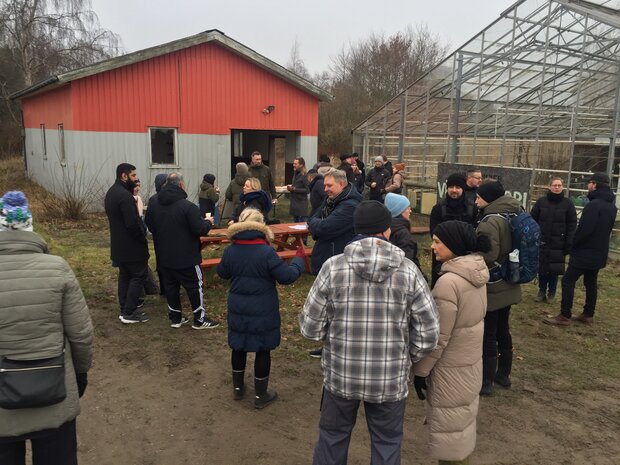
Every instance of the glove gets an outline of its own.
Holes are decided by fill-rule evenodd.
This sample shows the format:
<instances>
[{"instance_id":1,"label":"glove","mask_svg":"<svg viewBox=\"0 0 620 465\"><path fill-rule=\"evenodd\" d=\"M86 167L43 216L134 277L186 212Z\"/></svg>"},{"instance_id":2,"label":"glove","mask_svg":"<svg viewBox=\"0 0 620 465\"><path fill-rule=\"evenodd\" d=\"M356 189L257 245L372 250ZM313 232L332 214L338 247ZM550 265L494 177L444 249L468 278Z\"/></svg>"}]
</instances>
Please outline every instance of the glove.
<instances>
[{"instance_id":1,"label":"glove","mask_svg":"<svg viewBox=\"0 0 620 465\"><path fill-rule=\"evenodd\" d=\"M301 246L296 249L296 257L298 257L302 259L305 259L306 255L305 252L304 247Z\"/></svg>"},{"instance_id":2,"label":"glove","mask_svg":"<svg viewBox=\"0 0 620 465\"><path fill-rule=\"evenodd\" d=\"M426 398L425 391L427 390L426 377L424 377L414 376L414 382L413 380L414 385L417 395L420 400L425 400Z\"/></svg>"},{"instance_id":3,"label":"glove","mask_svg":"<svg viewBox=\"0 0 620 465\"><path fill-rule=\"evenodd\" d=\"M85 391L88 384L88 382L87 373L76 373L76 378L78 389L78 393L80 398L83 396Z\"/></svg>"}]
</instances>

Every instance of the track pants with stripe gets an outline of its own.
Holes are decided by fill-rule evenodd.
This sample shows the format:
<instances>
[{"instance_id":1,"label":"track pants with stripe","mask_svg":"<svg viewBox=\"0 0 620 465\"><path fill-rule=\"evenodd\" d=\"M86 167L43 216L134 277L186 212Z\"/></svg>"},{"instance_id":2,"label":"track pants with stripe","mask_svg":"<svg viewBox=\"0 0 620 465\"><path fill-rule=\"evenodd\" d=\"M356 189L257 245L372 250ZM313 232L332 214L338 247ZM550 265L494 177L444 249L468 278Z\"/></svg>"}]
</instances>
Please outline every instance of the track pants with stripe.
<instances>
[{"instance_id":1,"label":"track pants with stripe","mask_svg":"<svg viewBox=\"0 0 620 465\"><path fill-rule=\"evenodd\" d=\"M169 313L169 318L172 323L179 323L182 318L182 313L180 297L180 289L181 285L185 289L193 311L194 324L201 325L205 320L205 314L202 287L202 271L198 265L197 266L181 269L162 268L165 285L165 290Z\"/></svg>"}]
</instances>

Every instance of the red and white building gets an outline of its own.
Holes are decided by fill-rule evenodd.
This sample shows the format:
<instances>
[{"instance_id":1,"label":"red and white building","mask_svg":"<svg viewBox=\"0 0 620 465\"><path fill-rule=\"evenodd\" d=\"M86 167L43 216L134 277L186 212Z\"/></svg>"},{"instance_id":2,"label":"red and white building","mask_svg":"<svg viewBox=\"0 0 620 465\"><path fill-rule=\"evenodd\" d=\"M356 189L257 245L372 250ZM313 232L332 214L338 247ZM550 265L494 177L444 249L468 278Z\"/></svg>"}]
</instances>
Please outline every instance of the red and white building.
<instances>
[{"instance_id":1,"label":"red and white building","mask_svg":"<svg viewBox=\"0 0 620 465\"><path fill-rule=\"evenodd\" d=\"M287 181L294 157L303 156L310 167L317 158L318 102L330 97L325 91L218 31L210 30L200 34L104 61L51 78L14 94L12 98L21 100L25 135L24 148L26 165L30 177L50 191L62 192L62 185L79 183L82 188L107 188L113 181L116 164L127 162L136 165L145 193L152 193L155 174L180 171L187 180L189 197L195 199L203 174L215 173L218 185L225 189L234 173L234 165L239 161L247 161L253 151L258 150L272 170L278 184Z\"/></svg>"}]
</instances>

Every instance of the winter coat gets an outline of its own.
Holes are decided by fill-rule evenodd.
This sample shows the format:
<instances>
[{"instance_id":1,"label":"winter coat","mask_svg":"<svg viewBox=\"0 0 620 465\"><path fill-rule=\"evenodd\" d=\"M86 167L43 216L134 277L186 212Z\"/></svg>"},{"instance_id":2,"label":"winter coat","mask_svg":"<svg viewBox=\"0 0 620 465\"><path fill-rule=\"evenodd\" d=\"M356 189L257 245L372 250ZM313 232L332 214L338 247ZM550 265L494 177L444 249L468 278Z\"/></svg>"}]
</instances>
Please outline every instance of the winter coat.
<instances>
[{"instance_id":1,"label":"winter coat","mask_svg":"<svg viewBox=\"0 0 620 465\"><path fill-rule=\"evenodd\" d=\"M393 174L391 178L389 178L384 189L386 193L402 194L404 186L405 178L405 173L402 171L398 171L397 173Z\"/></svg>"},{"instance_id":2,"label":"winter coat","mask_svg":"<svg viewBox=\"0 0 620 465\"><path fill-rule=\"evenodd\" d=\"M203 181L200 186L199 197L199 201L200 213L201 217L204 217L206 213L211 213L209 214L214 215L215 209L215 205L219 199L219 193L215 189L213 184Z\"/></svg>"},{"instance_id":3,"label":"winter coat","mask_svg":"<svg viewBox=\"0 0 620 465\"><path fill-rule=\"evenodd\" d=\"M334 201L333 209L329 214L325 214L331 201L327 198L312 217L308 221L308 229L315 241L311 258L312 274L316 275L325 261L332 256L342 253L345 247L354 236L353 214L356 207L361 202L362 198L353 185L349 184Z\"/></svg>"},{"instance_id":4,"label":"winter coat","mask_svg":"<svg viewBox=\"0 0 620 465\"><path fill-rule=\"evenodd\" d=\"M265 191L261 190L259 191L253 191L246 194L242 193L240 197L240 202L235 211L231 216L232 221L238 221L241 212L246 208L254 208L262 212L266 224L268 220L268 213L270 212L272 205L271 199Z\"/></svg>"},{"instance_id":5,"label":"winter coat","mask_svg":"<svg viewBox=\"0 0 620 465\"><path fill-rule=\"evenodd\" d=\"M520 209L520 203L510 196L504 195L487 205L481 212L482 218L477 228L477 234L486 234L491 242L491 251L481 254L489 268L493 267L496 263L502 264L508 259L508 255L512 250L512 239L509 221L502 217L493 214L518 213ZM521 288L519 284L512 284L504 280L500 280L487 285L488 306L487 311L493 311L521 302Z\"/></svg>"},{"instance_id":6,"label":"winter coat","mask_svg":"<svg viewBox=\"0 0 620 465\"><path fill-rule=\"evenodd\" d=\"M283 261L269 243L274 238L271 230L263 224L249 221L232 224L226 233L233 243L225 249L221 262L217 268L218 275L224 279L232 279L228 296L228 344L234 350L255 352L275 349L280 343L280 324L279 301L276 284L291 284L299 278L304 268L303 260L297 257L292 260L290 265Z\"/></svg>"},{"instance_id":7,"label":"winter coat","mask_svg":"<svg viewBox=\"0 0 620 465\"><path fill-rule=\"evenodd\" d=\"M374 167L369 170L366 176L366 185L370 188L369 197L370 200L377 200L382 201L382 197L383 191L387 181L391 176L391 172L388 172L384 167L380 168ZM376 181L376 186L372 189L371 184Z\"/></svg>"},{"instance_id":8,"label":"winter coat","mask_svg":"<svg viewBox=\"0 0 620 465\"><path fill-rule=\"evenodd\" d=\"M447 196L431 208L429 227L431 238L436 227L441 223L452 220L456 220L466 222L475 226L477 215L477 209L474 203L470 203L466 196L464 195L455 200Z\"/></svg>"},{"instance_id":9,"label":"winter coat","mask_svg":"<svg viewBox=\"0 0 620 465\"><path fill-rule=\"evenodd\" d=\"M108 218L110 230L111 258L113 262L146 262L149 257L145 226L139 215L133 195L122 181L117 179L107 192L104 201L106 214Z\"/></svg>"},{"instance_id":10,"label":"winter coat","mask_svg":"<svg viewBox=\"0 0 620 465\"><path fill-rule=\"evenodd\" d=\"M248 168L249 176L257 178L260 181L262 190L271 195L272 199L276 196L275 186L271 172L268 166L262 164L259 166L249 165Z\"/></svg>"},{"instance_id":11,"label":"winter coat","mask_svg":"<svg viewBox=\"0 0 620 465\"><path fill-rule=\"evenodd\" d=\"M489 273L483 258L478 253L454 258L442 264L441 275L432 292L439 311L440 333L438 345L432 353L414 365L414 375L427 377L427 387L426 415L430 431L429 442L430 456L441 461L461 461L473 452L476 442L476 421L480 388L482 383L482 346L487 303L486 284L489 278Z\"/></svg>"},{"instance_id":12,"label":"winter coat","mask_svg":"<svg viewBox=\"0 0 620 465\"><path fill-rule=\"evenodd\" d=\"M212 226L210 222L202 219L198 207L187 199L187 193L178 185L167 185L159 192L156 203L147 210L145 221L157 244L157 258L158 266L174 269L186 269L200 264L202 259L200 237L207 235Z\"/></svg>"},{"instance_id":13,"label":"winter coat","mask_svg":"<svg viewBox=\"0 0 620 465\"><path fill-rule=\"evenodd\" d=\"M37 233L24 231L5 231L0 234L0 341L0 357L6 356L14 359L31 360L53 357L62 353L63 343L65 348L65 376L66 398L58 404L39 408L7 410L0 408L0 437L12 437L46 429L56 428L76 417L80 411L75 373L87 373L91 365L93 332L89 311L78 282L71 268L61 257L49 255L47 244Z\"/></svg>"},{"instance_id":14,"label":"winter coat","mask_svg":"<svg viewBox=\"0 0 620 465\"><path fill-rule=\"evenodd\" d=\"M295 172L293 177L292 184L293 189L290 194L290 214L294 216L308 217L308 195L310 191L306 173Z\"/></svg>"},{"instance_id":15,"label":"winter coat","mask_svg":"<svg viewBox=\"0 0 620 465\"><path fill-rule=\"evenodd\" d=\"M576 209L571 199L565 197L563 192L559 194L548 192L546 196L539 198L531 209L531 215L539 224L541 231L541 237L539 257L539 275L564 275L565 263L565 257L571 249L576 228L577 222Z\"/></svg>"},{"instance_id":16,"label":"winter coat","mask_svg":"<svg viewBox=\"0 0 620 465\"><path fill-rule=\"evenodd\" d=\"M471 187L466 185L465 189L464 190L464 194L468 201L469 201L473 204L475 204L475 201L477 196L477 192L478 188L476 187Z\"/></svg>"},{"instance_id":17,"label":"winter coat","mask_svg":"<svg viewBox=\"0 0 620 465\"><path fill-rule=\"evenodd\" d=\"M225 193L226 205L225 210L223 213L223 218L229 218L236 210L240 202L240 196L243 192L243 188L245 181L249 178L249 174L236 174L234 178L231 181Z\"/></svg>"},{"instance_id":18,"label":"winter coat","mask_svg":"<svg viewBox=\"0 0 620 465\"><path fill-rule=\"evenodd\" d=\"M574 238L572 250L570 254L569 264L578 268L593 270L604 268L607 262L611 230L616 219L617 211L615 204L615 195L608 186L599 186L596 190L588 193L589 202L583 209Z\"/></svg>"},{"instance_id":19,"label":"winter coat","mask_svg":"<svg viewBox=\"0 0 620 465\"><path fill-rule=\"evenodd\" d=\"M318 172L312 181L309 186L310 192L310 201L311 209L310 216L313 216L327 197L327 195L324 190L324 184L323 175Z\"/></svg>"},{"instance_id":20,"label":"winter coat","mask_svg":"<svg viewBox=\"0 0 620 465\"><path fill-rule=\"evenodd\" d=\"M391 219L391 232L389 240L390 242L405 252L405 257L409 259L415 263L417 267L421 269L419 261L417 257L417 244L413 239L411 233L411 225L409 221L402 216L399 216Z\"/></svg>"},{"instance_id":21,"label":"winter coat","mask_svg":"<svg viewBox=\"0 0 620 465\"><path fill-rule=\"evenodd\" d=\"M352 168L351 164L347 163L348 162L343 161L339 167L337 169L345 172L347 178L347 182L355 184L355 175Z\"/></svg>"}]
</instances>

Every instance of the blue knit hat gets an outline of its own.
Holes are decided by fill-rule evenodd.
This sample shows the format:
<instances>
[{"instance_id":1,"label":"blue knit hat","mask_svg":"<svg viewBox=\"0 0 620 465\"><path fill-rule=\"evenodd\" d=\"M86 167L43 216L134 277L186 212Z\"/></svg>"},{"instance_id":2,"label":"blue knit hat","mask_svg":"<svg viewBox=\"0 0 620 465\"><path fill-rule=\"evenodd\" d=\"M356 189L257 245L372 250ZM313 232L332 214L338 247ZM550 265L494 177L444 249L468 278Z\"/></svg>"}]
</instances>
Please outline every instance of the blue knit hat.
<instances>
[{"instance_id":1,"label":"blue knit hat","mask_svg":"<svg viewBox=\"0 0 620 465\"><path fill-rule=\"evenodd\" d=\"M401 215L410 205L409 199L405 196L393 193L388 193L385 198L384 204L388 209L393 217L397 217Z\"/></svg>"},{"instance_id":2,"label":"blue knit hat","mask_svg":"<svg viewBox=\"0 0 620 465\"><path fill-rule=\"evenodd\" d=\"M0 200L0 231L16 230L33 231L32 220L32 215L28 207L28 202L23 192L19 191L8 191Z\"/></svg>"}]
</instances>

